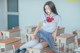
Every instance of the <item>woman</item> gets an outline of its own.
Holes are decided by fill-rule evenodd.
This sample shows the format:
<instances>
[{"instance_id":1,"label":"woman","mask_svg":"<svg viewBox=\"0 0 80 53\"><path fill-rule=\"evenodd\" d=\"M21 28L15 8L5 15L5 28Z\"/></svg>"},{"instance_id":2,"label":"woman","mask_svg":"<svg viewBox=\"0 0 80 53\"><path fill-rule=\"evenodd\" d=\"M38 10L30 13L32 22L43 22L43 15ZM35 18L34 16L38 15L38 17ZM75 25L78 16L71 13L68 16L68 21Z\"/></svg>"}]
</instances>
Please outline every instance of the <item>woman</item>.
<instances>
[{"instance_id":1,"label":"woman","mask_svg":"<svg viewBox=\"0 0 80 53\"><path fill-rule=\"evenodd\" d=\"M61 24L59 23L61 23L61 19L56 10L56 8L53 2L51 1L47 1L49 2L46 2L43 9L44 9L44 17L41 18L43 18L42 21L41 20L37 27L35 31L34 32L34 39L31 41L23 45L17 50L16 49L16 53L20 53L18 52L22 51L20 52L25 53L26 49L30 47L37 49L42 49L48 46L55 52L53 53L57 53L55 45L56 37L58 29L59 28ZM52 35L53 33L53 37Z\"/></svg>"}]
</instances>

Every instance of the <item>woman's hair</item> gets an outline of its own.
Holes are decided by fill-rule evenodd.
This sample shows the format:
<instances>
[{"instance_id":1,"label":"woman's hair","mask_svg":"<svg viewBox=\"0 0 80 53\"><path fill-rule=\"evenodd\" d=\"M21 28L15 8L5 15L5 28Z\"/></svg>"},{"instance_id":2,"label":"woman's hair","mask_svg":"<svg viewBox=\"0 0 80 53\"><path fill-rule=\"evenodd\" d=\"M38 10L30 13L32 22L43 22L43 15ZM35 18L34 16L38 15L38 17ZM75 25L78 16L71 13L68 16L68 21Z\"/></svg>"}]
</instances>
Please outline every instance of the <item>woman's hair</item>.
<instances>
[{"instance_id":1,"label":"woman's hair","mask_svg":"<svg viewBox=\"0 0 80 53\"><path fill-rule=\"evenodd\" d=\"M47 5L50 7L51 11L57 15L58 15L56 8L53 2L51 1L49 1L45 3L44 6L44 11L46 14L45 7Z\"/></svg>"}]
</instances>

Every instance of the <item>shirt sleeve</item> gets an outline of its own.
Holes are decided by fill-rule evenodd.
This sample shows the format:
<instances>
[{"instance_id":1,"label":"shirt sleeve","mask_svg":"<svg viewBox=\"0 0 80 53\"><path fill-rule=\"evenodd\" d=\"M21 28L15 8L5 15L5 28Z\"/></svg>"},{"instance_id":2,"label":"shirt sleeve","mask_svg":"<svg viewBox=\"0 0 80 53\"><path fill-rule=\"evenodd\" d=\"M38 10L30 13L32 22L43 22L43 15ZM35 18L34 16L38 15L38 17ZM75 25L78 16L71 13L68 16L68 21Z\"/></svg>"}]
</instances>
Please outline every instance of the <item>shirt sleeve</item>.
<instances>
[{"instance_id":1,"label":"shirt sleeve","mask_svg":"<svg viewBox=\"0 0 80 53\"><path fill-rule=\"evenodd\" d=\"M62 20L60 16L57 16L57 26L61 26L61 20Z\"/></svg>"},{"instance_id":2,"label":"shirt sleeve","mask_svg":"<svg viewBox=\"0 0 80 53\"><path fill-rule=\"evenodd\" d=\"M41 21L45 21L46 20L46 16L43 14L41 17Z\"/></svg>"}]
</instances>

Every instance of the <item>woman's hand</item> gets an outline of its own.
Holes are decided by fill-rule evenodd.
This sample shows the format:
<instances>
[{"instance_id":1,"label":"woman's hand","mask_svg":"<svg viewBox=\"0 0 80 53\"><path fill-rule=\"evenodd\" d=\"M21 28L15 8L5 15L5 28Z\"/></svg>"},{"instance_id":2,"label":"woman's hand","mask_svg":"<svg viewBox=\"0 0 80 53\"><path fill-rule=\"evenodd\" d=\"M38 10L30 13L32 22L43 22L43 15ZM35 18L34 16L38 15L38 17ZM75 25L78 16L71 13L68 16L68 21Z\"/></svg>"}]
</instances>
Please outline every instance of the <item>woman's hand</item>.
<instances>
[{"instance_id":1,"label":"woman's hand","mask_svg":"<svg viewBox=\"0 0 80 53\"><path fill-rule=\"evenodd\" d=\"M34 39L40 39L37 37L37 33L40 29L42 25L42 20L38 25L34 32Z\"/></svg>"},{"instance_id":2,"label":"woman's hand","mask_svg":"<svg viewBox=\"0 0 80 53\"><path fill-rule=\"evenodd\" d=\"M33 36L34 34L34 39L38 39L37 35L34 33Z\"/></svg>"},{"instance_id":3,"label":"woman's hand","mask_svg":"<svg viewBox=\"0 0 80 53\"><path fill-rule=\"evenodd\" d=\"M56 40L56 39L58 32L59 27L56 27L55 31L53 33L54 43Z\"/></svg>"},{"instance_id":4,"label":"woman's hand","mask_svg":"<svg viewBox=\"0 0 80 53\"><path fill-rule=\"evenodd\" d=\"M54 37L54 42L56 42L56 37Z\"/></svg>"}]
</instances>

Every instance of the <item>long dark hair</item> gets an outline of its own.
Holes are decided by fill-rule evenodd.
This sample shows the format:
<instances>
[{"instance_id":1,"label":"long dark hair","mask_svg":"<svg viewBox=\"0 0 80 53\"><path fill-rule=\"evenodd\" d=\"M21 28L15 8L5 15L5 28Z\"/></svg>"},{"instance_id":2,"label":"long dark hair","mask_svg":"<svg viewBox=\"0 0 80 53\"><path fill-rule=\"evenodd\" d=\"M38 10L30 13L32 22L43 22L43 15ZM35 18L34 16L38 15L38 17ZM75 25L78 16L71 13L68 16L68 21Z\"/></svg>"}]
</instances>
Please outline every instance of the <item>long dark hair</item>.
<instances>
[{"instance_id":1,"label":"long dark hair","mask_svg":"<svg viewBox=\"0 0 80 53\"><path fill-rule=\"evenodd\" d=\"M50 7L51 11L57 15L58 15L56 8L53 2L51 1L49 1L45 3L44 6L44 11L46 14L45 7L47 5Z\"/></svg>"}]
</instances>

